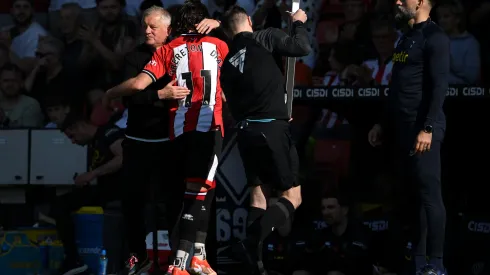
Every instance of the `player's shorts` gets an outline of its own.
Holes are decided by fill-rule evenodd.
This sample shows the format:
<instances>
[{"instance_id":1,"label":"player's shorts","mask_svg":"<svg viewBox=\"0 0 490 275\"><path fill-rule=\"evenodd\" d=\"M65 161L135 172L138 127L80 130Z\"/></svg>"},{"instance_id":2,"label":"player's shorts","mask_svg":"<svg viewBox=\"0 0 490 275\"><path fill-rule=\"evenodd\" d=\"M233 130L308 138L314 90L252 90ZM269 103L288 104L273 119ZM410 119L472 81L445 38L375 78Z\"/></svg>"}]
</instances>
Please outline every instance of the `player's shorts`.
<instances>
[{"instance_id":1,"label":"player's shorts","mask_svg":"<svg viewBox=\"0 0 490 275\"><path fill-rule=\"evenodd\" d=\"M285 191L291 188L299 185L297 178L299 166L299 162L297 152L291 136L288 122L279 120L268 122L248 122L247 125L238 129L237 138L237 144L242 160L249 185L254 186L263 184L267 184L279 191Z\"/></svg>"},{"instance_id":2,"label":"player's shorts","mask_svg":"<svg viewBox=\"0 0 490 275\"><path fill-rule=\"evenodd\" d=\"M175 144L176 164L184 168L184 177L186 182L202 183L210 187L215 187L215 176L218 166L218 159L221 153L222 145L222 136L221 131L213 131L205 132L193 131L191 132L186 132L179 136L174 140Z\"/></svg>"}]
</instances>

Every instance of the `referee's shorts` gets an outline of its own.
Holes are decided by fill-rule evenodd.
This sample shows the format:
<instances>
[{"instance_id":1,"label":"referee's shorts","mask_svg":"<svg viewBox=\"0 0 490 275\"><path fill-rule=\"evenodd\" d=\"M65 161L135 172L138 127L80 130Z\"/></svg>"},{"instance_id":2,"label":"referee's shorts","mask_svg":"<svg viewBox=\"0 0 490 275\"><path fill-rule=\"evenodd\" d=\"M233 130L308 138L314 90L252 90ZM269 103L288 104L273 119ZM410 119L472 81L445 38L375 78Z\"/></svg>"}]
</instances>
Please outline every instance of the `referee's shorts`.
<instances>
[{"instance_id":1,"label":"referee's shorts","mask_svg":"<svg viewBox=\"0 0 490 275\"><path fill-rule=\"evenodd\" d=\"M242 160L249 185L256 186L263 184L267 184L278 191L285 191L291 188L299 185L297 178L299 166L299 162L297 152L291 136L289 122L282 120L275 120L268 122L262 122L246 121L238 123L237 144Z\"/></svg>"}]
</instances>

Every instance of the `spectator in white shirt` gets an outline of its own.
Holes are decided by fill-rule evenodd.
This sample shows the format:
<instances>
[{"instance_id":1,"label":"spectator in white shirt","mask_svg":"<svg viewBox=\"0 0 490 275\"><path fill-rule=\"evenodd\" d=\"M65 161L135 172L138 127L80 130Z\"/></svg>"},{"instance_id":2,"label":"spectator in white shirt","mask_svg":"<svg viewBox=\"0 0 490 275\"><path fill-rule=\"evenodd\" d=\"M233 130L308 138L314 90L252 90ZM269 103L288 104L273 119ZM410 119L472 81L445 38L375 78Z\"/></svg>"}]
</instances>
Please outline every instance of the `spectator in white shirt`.
<instances>
[{"instance_id":1,"label":"spectator in white shirt","mask_svg":"<svg viewBox=\"0 0 490 275\"><path fill-rule=\"evenodd\" d=\"M43 116L40 105L35 99L22 94L23 78L23 73L20 68L13 64L5 64L0 70L0 92L2 95L0 101L0 113L2 113L0 124L5 128L35 128L43 126Z\"/></svg>"},{"instance_id":2,"label":"spectator in white shirt","mask_svg":"<svg viewBox=\"0 0 490 275\"><path fill-rule=\"evenodd\" d=\"M14 25L3 29L0 38L2 44L9 46L10 50L13 54L13 61L25 71L29 71L35 63L35 55L38 44L39 38L47 35L47 31L38 23L34 21L34 15L33 0L14 0L11 11L12 18L14 22Z\"/></svg>"}]
</instances>

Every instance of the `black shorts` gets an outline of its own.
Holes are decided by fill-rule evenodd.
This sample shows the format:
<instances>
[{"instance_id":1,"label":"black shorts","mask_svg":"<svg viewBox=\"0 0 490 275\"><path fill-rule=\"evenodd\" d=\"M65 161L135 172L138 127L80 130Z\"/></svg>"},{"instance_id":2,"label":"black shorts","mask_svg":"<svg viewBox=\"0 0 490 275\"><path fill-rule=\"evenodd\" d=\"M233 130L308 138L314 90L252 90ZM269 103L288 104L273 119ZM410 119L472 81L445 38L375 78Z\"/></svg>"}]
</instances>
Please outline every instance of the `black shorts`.
<instances>
[{"instance_id":1,"label":"black shorts","mask_svg":"<svg viewBox=\"0 0 490 275\"><path fill-rule=\"evenodd\" d=\"M135 200L146 200L148 190L156 190L165 194L165 200L175 197L175 194L181 194L182 185L178 184L184 180L182 176L182 171L177 170L181 167L176 165L170 156L175 155L175 146L171 141L159 142L145 142L126 138L123 142L123 170L125 194L131 197Z\"/></svg>"},{"instance_id":2,"label":"black shorts","mask_svg":"<svg viewBox=\"0 0 490 275\"><path fill-rule=\"evenodd\" d=\"M220 156L222 147L222 135L221 131L213 131L205 132L194 131L190 132L186 132L175 139L175 162L185 168L183 174L186 182L202 183L210 187L215 187L215 176L218 166L218 157Z\"/></svg>"},{"instance_id":3,"label":"black shorts","mask_svg":"<svg viewBox=\"0 0 490 275\"><path fill-rule=\"evenodd\" d=\"M299 163L297 152L291 136L288 122L284 121L274 121L266 123L258 122L249 122L247 126L238 130L237 137L237 144L242 160L249 185L255 186L263 184L267 184L279 191L285 191L291 188L299 185L297 178Z\"/></svg>"}]
</instances>

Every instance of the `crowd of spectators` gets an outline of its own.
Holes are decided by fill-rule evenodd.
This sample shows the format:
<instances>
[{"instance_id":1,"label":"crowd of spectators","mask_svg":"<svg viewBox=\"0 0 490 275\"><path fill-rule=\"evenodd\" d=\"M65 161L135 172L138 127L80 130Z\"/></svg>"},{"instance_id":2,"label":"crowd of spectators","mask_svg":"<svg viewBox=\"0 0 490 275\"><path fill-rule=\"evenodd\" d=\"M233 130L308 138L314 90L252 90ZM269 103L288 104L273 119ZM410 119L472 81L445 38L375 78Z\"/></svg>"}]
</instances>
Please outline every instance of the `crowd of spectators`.
<instances>
[{"instance_id":1,"label":"crowd of spectators","mask_svg":"<svg viewBox=\"0 0 490 275\"><path fill-rule=\"evenodd\" d=\"M57 128L71 108L83 108L95 125L104 125L116 115L102 107L101 99L105 90L121 82L123 73L121 69L125 54L143 40L139 25L141 11L161 0L13 0L0 2L0 23L3 27L0 31L0 129L33 128ZM309 102L299 103L294 106L293 132L295 133L306 176L305 194L324 194L325 190L340 189L338 180L354 173L349 182L356 181L357 193L370 194L370 205L353 209L336 191L304 201L305 213L313 212L335 224L345 224L347 212L384 213L381 206L391 196L387 186L393 184L383 175L376 174L370 187L361 186L367 181L366 171L381 161L367 149L367 132L377 117L378 103L363 105L332 102L324 105ZM393 0L302 0L301 7L308 15L307 27L314 51L308 56L298 60L296 66L296 84L303 86L369 86L388 85L391 77L391 55L404 30L396 24L392 17ZM436 21L451 38L451 64L450 85L488 86L490 77L490 42L486 27L490 19L490 2L484 0L459 2L441 0L433 10L432 20ZM218 19L227 7L235 3L245 8L252 17L256 29L271 27L286 28L291 1L275 0L204 0L212 16ZM389 227L379 217L366 223L382 232ZM163 6L171 12L184 0L163 0ZM325 220L304 215L314 221L318 229L325 227ZM116 117L124 120L124 107L121 103ZM363 161L366 154L371 157L369 163Z\"/></svg>"},{"instance_id":2,"label":"crowd of spectators","mask_svg":"<svg viewBox=\"0 0 490 275\"><path fill-rule=\"evenodd\" d=\"M138 25L140 8L151 6L152 1L132 0L38 1L20 0L11 2L9 8L4 1L2 22L9 22L5 19L10 13L12 25L4 27L0 33L0 63L3 81L1 106L3 127L40 127L52 121L48 109L58 109L60 102L74 101L97 104L102 92L121 81L121 65L125 54L142 40ZM309 86L362 85L389 85L392 63L391 54L401 34L392 18L391 12L392 2L387 0L370 1L364 0L329 0L319 1L307 0L300 3L308 15L307 29L310 35L314 51L308 56L300 59L297 65L296 84ZM433 20L437 21L451 38L451 84L478 85L483 84L490 62L486 49L489 45L488 38L483 31L486 22L485 12L490 9L486 1L478 5L473 1L458 2L446 1L440 3L434 11ZM288 1L254 0L233 1L246 8L252 17L257 29L269 26L283 28L287 27ZM231 1L208 1L208 6L212 15L218 18ZM325 124L329 127L346 122L336 115L324 114ZM172 11L182 0L165 1L164 6ZM44 119L31 120L34 113L38 117L45 115ZM8 117L10 122L7 126L5 121ZM43 18L35 14L44 14ZM36 104L32 99L36 100L41 109Z\"/></svg>"}]
</instances>

